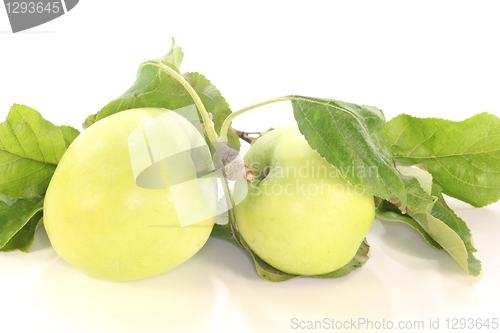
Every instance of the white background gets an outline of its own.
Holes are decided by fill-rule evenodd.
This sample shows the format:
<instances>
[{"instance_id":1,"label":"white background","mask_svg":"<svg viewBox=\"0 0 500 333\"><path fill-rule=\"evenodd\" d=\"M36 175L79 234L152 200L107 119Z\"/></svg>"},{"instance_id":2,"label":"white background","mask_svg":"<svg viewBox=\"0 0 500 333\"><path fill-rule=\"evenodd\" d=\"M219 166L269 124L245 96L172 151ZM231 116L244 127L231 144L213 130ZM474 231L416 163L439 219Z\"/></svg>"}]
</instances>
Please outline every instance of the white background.
<instances>
[{"instance_id":1,"label":"white background","mask_svg":"<svg viewBox=\"0 0 500 333\"><path fill-rule=\"evenodd\" d=\"M290 94L327 97L380 107L389 119L401 113L461 120L485 110L500 116L499 93L500 89L499 6L495 1L468 2L310 1L223 2L217 1L107 1L85 0L63 17L21 33L12 35L5 10L0 7L0 118L4 120L12 103L21 103L37 109L47 119L58 125L66 124L79 128L84 119L124 92L133 83L138 63L161 56L169 49L172 35L185 52L182 71L200 71L217 86L234 110L273 97ZM24 332L292 332L292 317L304 321L331 318L338 320L365 318L374 321L422 320L428 330L430 320L440 319L440 331L444 331L446 318L498 318L500 303L498 240L500 233L500 204L478 210L452 199L450 204L471 228L478 258L483 261L483 272L479 278L468 277L446 253L431 249L415 231L405 225L376 221L368 236L371 258L363 268L339 280L298 279L274 285L259 278L248 255L242 250L223 240L211 239L195 257L165 274L144 280L120 283L103 281L86 275L60 259L52 249L44 230L40 228L32 253L0 253L0 330ZM251 112L234 121L235 129L260 130L294 124L289 103L279 103Z\"/></svg>"}]
</instances>

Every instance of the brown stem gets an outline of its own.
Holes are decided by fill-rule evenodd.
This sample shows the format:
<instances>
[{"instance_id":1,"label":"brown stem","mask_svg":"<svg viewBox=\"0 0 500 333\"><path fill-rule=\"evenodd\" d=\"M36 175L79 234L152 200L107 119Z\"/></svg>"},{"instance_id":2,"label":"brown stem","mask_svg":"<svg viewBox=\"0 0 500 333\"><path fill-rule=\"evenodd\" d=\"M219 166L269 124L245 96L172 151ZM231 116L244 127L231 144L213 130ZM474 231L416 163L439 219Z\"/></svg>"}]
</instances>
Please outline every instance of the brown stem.
<instances>
[{"instance_id":1,"label":"brown stem","mask_svg":"<svg viewBox=\"0 0 500 333\"><path fill-rule=\"evenodd\" d=\"M234 132L235 131L239 138L250 144L251 144L261 137L263 135L273 130L275 128L269 128L268 130L261 132L246 132L237 130L233 128ZM256 137L252 135L257 135Z\"/></svg>"}]
</instances>

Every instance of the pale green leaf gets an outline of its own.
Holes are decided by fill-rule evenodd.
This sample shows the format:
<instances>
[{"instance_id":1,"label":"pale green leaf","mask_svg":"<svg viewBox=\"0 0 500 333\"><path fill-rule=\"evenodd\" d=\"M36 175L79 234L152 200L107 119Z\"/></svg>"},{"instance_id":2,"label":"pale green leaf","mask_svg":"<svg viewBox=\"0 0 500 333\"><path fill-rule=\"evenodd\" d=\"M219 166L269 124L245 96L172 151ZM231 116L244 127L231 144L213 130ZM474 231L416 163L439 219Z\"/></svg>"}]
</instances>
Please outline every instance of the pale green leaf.
<instances>
[{"instance_id":1,"label":"pale green leaf","mask_svg":"<svg viewBox=\"0 0 500 333\"><path fill-rule=\"evenodd\" d=\"M392 153L399 164L409 165L422 164L433 175L435 183L442 187L444 193L451 196L464 201L476 207L482 207L500 200L500 119L494 115L485 112L459 122L435 118L419 118L403 114L396 117L389 121L386 128L387 138Z\"/></svg>"},{"instance_id":2,"label":"pale green leaf","mask_svg":"<svg viewBox=\"0 0 500 333\"><path fill-rule=\"evenodd\" d=\"M394 205L386 201L382 201L378 206L376 213L376 218L386 221L391 222L401 222L405 223L409 225L419 232L429 244L431 246L437 249L442 250L442 246L433 239L414 219L407 214L402 214L400 210Z\"/></svg>"},{"instance_id":3,"label":"pale green leaf","mask_svg":"<svg viewBox=\"0 0 500 333\"><path fill-rule=\"evenodd\" d=\"M426 193L430 195L432 191L432 175L424 169L414 166L405 166L397 165L396 167L398 171L404 175L416 178L422 188Z\"/></svg>"},{"instance_id":4,"label":"pale green leaf","mask_svg":"<svg viewBox=\"0 0 500 333\"><path fill-rule=\"evenodd\" d=\"M444 249L461 268L472 276L478 276L481 270L481 262L475 258L473 253L477 251L472 244L470 231L464 221L456 215L453 211L446 203L441 193L441 188L437 185L433 183L431 195L435 198L433 203L416 211L411 212L408 214L403 214L393 205L384 200L377 206L376 217L382 220L393 222L404 222L411 226L421 233L425 240L433 247L440 250Z\"/></svg>"},{"instance_id":5,"label":"pale green leaf","mask_svg":"<svg viewBox=\"0 0 500 333\"><path fill-rule=\"evenodd\" d=\"M96 122L96 118L97 114L91 114L93 115L89 115L85 120L83 124L82 122L82 127L84 130L86 129Z\"/></svg>"},{"instance_id":6,"label":"pale green leaf","mask_svg":"<svg viewBox=\"0 0 500 333\"><path fill-rule=\"evenodd\" d=\"M438 198L437 202L434 205L431 212L432 216L442 221L454 231L458 234L465 246L467 251L467 271L474 276L479 276L481 269L481 262L475 258L474 253L476 250L472 243L472 235L466 223L447 205L443 196L441 188L437 185L434 185L432 195Z\"/></svg>"},{"instance_id":7,"label":"pale green leaf","mask_svg":"<svg viewBox=\"0 0 500 333\"><path fill-rule=\"evenodd\" d=\"M175 41L173 37L172 40L172 45L168 52L162 57L157 60L159 60L165 65L173 69L177 72L180 73L180 68L184 55L182 48L175 44Z\"/></svg>"},{"instance_id":8,"label":"pale green leaf","mask_svg":"<svg viewBox=\"0 0 500 333\"><path fill-rule=\"evenodd\" d=\"M80 131L70 126L62 125L63 126L59 126L59 128L61 131L65 140L66 148L68 148L71 143L80 135Z\"/></svg>"},{"instance_id":9,"label":"pale green leaf","mask_svg":"<svg viewBox=\"0 0 500 333\"><path fill-rule=\"evenodd\" d=\"M466 247L458 234L442 221L432 215L431 213L434 203L433 203L424 208L410 213L410 216L417 221L422 228L442 247L447 251L455 262L468 273L468 256Z\"/></svg>"}]
</instances>

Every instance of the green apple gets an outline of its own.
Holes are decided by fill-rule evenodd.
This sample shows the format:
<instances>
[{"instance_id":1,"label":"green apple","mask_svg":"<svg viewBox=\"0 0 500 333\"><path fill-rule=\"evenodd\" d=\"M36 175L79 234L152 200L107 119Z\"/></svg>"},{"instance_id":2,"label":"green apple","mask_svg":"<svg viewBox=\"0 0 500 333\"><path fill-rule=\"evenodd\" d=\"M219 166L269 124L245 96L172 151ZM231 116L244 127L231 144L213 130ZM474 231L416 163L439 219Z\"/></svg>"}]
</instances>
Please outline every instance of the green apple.
<instances>
[{"instance_id":1,"label":"green apple","mask_svg":"<svg viewBox=\"0 0 500 333\"><path fill-rule=\"evenodd\" d=\"M264 135L255 142L244 157L245 163L256 172L256 180L250 184L238 183L235 188L235 201L240 202L235 208L235 215L238 228L242 236L250 248L262 259L274 267L291 274L304 275L318 275L332 272L346 265L355 255L361 243L372 225L375 213L374 198L359 187L355 187L347 183L334 168L309 146L306 140L296 127L289 127L274 130Z\"/></svg>"},{"instance_id":2,"label":"green apple","mask_svg":"<svg viewBox=\"0 0 500 333\"><path fill-rule=\"evenodd\" d=\"M164 109L147 108L124 111L101 120L82 133L71 145L61 160L52 179L45 198L44 211L44 224L53 247L62 258L91 275L112 280L131 280L155 275L166 271L180 264L195 254L206 242L212 230L215 218L208 218L197 223L181 227L169 186L162 189L149 189L138 186L132 168L129 143L129 135L146 122L169 111ZM180 151L187 150L200 144L201 134L193 135L194 127L181 117L185 123L181 121L162 129L167 133L175 133L175 140L162 143L168 148ZM190 194L192 210L197 211L196 206L204 204L203 190L192 184ZM181 170L185 167L179 164Z\"/></svg>"}]
</instances>

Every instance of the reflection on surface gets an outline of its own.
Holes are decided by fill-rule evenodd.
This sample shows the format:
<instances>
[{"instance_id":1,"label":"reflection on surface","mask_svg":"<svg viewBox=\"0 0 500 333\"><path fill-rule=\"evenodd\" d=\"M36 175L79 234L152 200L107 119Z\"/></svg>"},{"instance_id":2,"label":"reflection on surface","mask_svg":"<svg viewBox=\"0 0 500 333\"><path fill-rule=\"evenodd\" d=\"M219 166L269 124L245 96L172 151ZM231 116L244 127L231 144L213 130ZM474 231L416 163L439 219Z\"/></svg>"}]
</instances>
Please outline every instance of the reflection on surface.
<instances>
[{"instance_id":1,"label":"reflection on surface","mask_svg":"<svg viewBox=\"0 0 500 333\"><path fill-rule=\"evenodd\" d=\"M494 246L500 233L500 210L491 208L477 210L461 210L457 213L469 223L483 268L482 276L474 278L463 273L445 252L431 249L415 231L403 224L376 221L367 238L371 247L370 258L364 267L341 279L327 280L300 278L282 283L270 283L259 278L248 254L228 241L211 238L200 252L185 263L164 274L144 280L125 282L109 282L88 276L59 258L49 245L43 229L38 230L33 252L27 254L18 252L2 253L0 257L0 284L9 287L1 290L9 301L8 309L21 309L17 323L27 312L37 327L43 327L45 331L100 332L295 332L291 327L291 319L310 320L364 318L372 320L423 320L427 323L429 318L465 316L493 316L500 297L498 260ZM7 308L0 306L4 314Z\"/></svg>"},{"instance_id":2,"label":"reflection on surface","mask_svg":"<svg viewBox=\"0 0 500 333\"><path fill-rule=\"evenodd\" d=\"M204 327L212 321L213 313L217 307L215 303L221 293L221 284L215 284L205 265L196 265L196 259L181 265L181 270L175 268L167 273L154 277L137 281L123 282L115 282L102 280L92 277L69 265L63 259L59 258L44 269L34 287L33 296L43 303L49 303L54 309L54 323L58 322L59 316L67 319L76 327L98 328L104 330L126 332L151 332L160 331L166 328L187 328Z\"/></svg>"}]
</instances>

